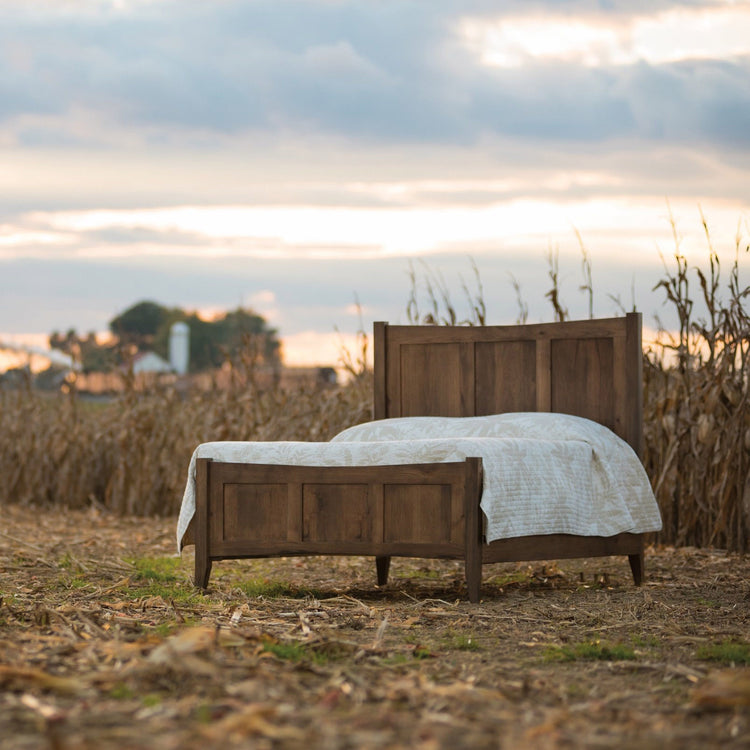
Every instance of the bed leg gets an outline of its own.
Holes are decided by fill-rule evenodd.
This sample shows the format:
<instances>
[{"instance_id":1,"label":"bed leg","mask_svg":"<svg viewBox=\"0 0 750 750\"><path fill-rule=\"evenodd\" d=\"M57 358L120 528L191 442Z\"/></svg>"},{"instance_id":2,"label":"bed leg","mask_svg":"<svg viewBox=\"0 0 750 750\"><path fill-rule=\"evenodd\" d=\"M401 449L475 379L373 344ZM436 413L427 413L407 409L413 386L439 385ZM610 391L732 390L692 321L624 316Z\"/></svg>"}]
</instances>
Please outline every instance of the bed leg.
<instances>
[{"instance_id":1,"label":"bed leg","mask_svg":"<svg viewBox=\"0 0 750 750\"><path fill-rule=\"evenodd\" d=\"M482 562L482 536L480 502L482 483L482 464L480 458L470 457L466 459L467 465L464 505L465 513L465 574L468 598L471 603L479 603L481 590Z\"/></svg>"},{"instance_id":2,"label":"bed leg","mask_svg":"<svg viewBox=\"0 0 750 750\"><path fill-rule=\"evenodd\" d=\"M639 586L643 583L644 563L644 552L628 555L630 565L635 586Z\"/></svg>"},{"instance_id":3,"label":"bed leg","mask_svg":"<svg viewBox=\"0 0 750 750\"><path fill-rule=\"evenodd\" d=\"M466 559L465 572L468 598L470 603L479 603L481 590L481 572L482 570L481 557L479 557L477 562L476 558L472 561L468 555Z\"/></svg>"},{"instance_id":4,"label":"bed leg","mask_svg":"<svg viewBox=\"0 0 750 750\"><path fill-rule=\"evenodd\" d=\"M203 589L207 588L212 566L212 561L209 555L209 538L208 501L210 474L210 459L198 459L196 463L196 500L195 523L195 569L194 586Z\"/></svg>"},{"instance_id":5,"label":"bed leg","mask_svg":"<svg viewBox=\"0 0 750 750\"><path fill-rule=\"evenodd\" d=\"M387 584L391 559L391 556L376 556L377 582L379 586L384 586Z\"/></svg>"},{"instance_id":6,"label":"bed leg","mask_svg":"<svg viewBox=\"0 0 750 750\"><path fill-rule=\"evenodd\" d=\"M212 560L205 560L202 564L196 557L194 583L196 587L203 589L207 589L212 567Z\"/></svg>"}]
</instances>

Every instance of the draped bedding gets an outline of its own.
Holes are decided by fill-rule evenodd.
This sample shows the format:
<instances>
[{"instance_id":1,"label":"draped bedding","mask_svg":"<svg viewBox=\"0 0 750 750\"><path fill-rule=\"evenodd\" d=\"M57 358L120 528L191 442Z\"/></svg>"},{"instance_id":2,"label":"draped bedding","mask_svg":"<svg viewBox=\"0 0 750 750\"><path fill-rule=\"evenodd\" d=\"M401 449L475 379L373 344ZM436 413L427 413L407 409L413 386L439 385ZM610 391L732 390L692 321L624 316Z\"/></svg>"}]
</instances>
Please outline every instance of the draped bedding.
<instances>
[{"instance_id":1,"label":"draped bedding","mask_svg":"<svg viewBox=\"0 0 750 750\"><path fill-rule=\"evenodd\" d=\"M463 418L433 417L392 418L373 421L344 430L328 442L208 442L197 447L191 460L177 528L178 550L183 546L185 534L195 512L195 461L202 457L224 462L310 466L349 466L414 464L458 461L474 456L482 458L484 483L481 501L486 541L544 534L566 534L608 537L625 532L641 534L661 529L660 515L645 471L631 446L608 429L590 420L565 414L528 412Z\"/></svg>"}]
</instances>

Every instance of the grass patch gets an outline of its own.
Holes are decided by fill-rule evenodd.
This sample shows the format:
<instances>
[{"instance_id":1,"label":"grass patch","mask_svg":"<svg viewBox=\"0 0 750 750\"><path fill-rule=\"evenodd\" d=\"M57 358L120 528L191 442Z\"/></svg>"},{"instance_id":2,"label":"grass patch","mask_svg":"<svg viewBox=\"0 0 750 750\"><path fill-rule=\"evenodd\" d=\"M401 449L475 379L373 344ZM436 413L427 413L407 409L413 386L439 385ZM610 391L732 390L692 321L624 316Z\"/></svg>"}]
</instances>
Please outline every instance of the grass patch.
<instances>
[{"instance_id":1,"label":"grass patch","mask_svg":"<svg viewBox=\"0 0 750 750\"><path fill-rule=\"evenodd\" d=\"M647 636L637 635L633 635L630 640L636 648L647 648L656 649L660 647L661 643L657 637L653 635Z\"/></svg>"},{"instance_id":2,"label":"grass patch","mask_svg":"<svg viewBox=\"0 0 750 750\"><path fill-rule=\"evenodd\" d=\"M720 607L719 603L713 600L706 599L702 597L697 598L697 603L701 606L708 608L715 609Z\"/></svg>"},{"instance_id":3,"label":"grass patch","mask_svg":"<svg viewBox=\"0 0 750 750\"><path fill-rule=\"evenodd\" d=\"M750 665L750 644L736 641L725 640L720 643L709 644L699 647L696 653L696 657L701 660L718 662L723 664Z\"/></svg>"},{"instance_id":4,"label":"grass patch","mask_svg":"<svg viewBox=\"0 0 750 750\"><path fill-rule=\"evenodd\" d=\"M544 661L555 662L594 661L611 661L632 660L636 659L636 654L631 648L622 644L604 644L599 641L591 641L562 646L548 646L543 653Z\"/></svg>"},{"instance_id":5,"label":"grass patch","mask_svg":"<svg viewBox=\"0 0 750 750\"><path fill-rule=\"evenodd\" d=\"M124 683L118 683L113 686L109 692L110 697L116 700L128 700L135 697L134 691Z\"/></svg>"},{"instance_id":6,"label":"grass patch","mask_svg":"<svg viewBox=\"0 0 750 750\"><path fill-rule=\"evenodd\" d=\"M154 694L148 694L142 697L141 702L144 707L154 707L159 706L162 702L161 696Z\"/></svg>"},{"instance_id":7,"label":"grass patch","mask_svg":"<svg viewBox=\"0 0 750 750\"><path fill-rule=\"evenodd\" d=\"M263 644L263 650L274 655L282 660L295 662L306 661L311 661L316 664L323 664L328 661L328 657L325 653L319 652L302 643L296 641L282 642L269 641Z\"/></svg>"},{"instance_id":8,"label":"grass patch","mask_svg":"<svg viewBox=\"0 0 750 750\"><path fill-rule=\"evenodd\" d=\"M472 635L463 634L449 633L442 641L442 646L446 649L461 651L477 651L481 650L481 646Z\"/></svg>"},{"instance_id":9,"label":"grass patch","mask_svg":"<svg viewBox=\"0 0 750 750\"><path fill-rule=\"evenodd\" d=\"M263 650L274 655L283 660L295 661L299 661L303 659L307 656L307 651L304 645L298 642L269 642L263 644Z\"/></svg>"},{"instance_id":10,"label":"grass patch","mask_svg":"<svg viewBox=\"0 0 750 750\"><path fill-rule=\"evenodd\" d=\"M179 624L171 622L165 622L155 625L150 631L162 638L166 638L173 634L176 630L184 628L187 625L193 625L195 622L186 620L185 622Z\"/></svg>"},{"instance_id":11,"label":"grass patch","mask_svg":"<svg viewBox=\"0 0 750 750\"><path fill-rule=\"evenodd\" d=\"M588 690L580 684L576 682L572 682L565 685L565 693L568 699L577 701L583 699L588 696Z\"/></svg>"},{"instance_id":12,"label":"grass patch","mask_svg":"<svg viewBox=\"0 0 750 750\"><path fill-rule=\"evenodd\" d=\"M144 557L130 560L136 571L134 578L138 580L162 582L163 583L176 581L180 578L179 574L180 558L172 557Z\"/></svg>"},{"instance_id":13,"label":"grass patch","mask_svg":"<svg viewBox=\"0 0 750 750\"><path fill-rule=\"evenodd\" d=\"M67 551L60 559L57 564L59 568L70 571L75 569L80 571L80 567L77 563Z\"/></svg>"},{"instance_id":14,"label":"grass patch","mask_svg":"<svg viewBox=\"0 0 750 750\"><path fill-rule=\"evenodd\" d=\"M382 665L387 667L398 666L407 666L411 664L411 658L404 653L400 652L396 652L380 659L379 661Z\"/></svg>"},{"instance_id":15,"label":"grass patch","mask_svg":"<svg viewBox=\"0 0 750 750\"><path fill-rule=\"evenodd\" d=\"M262 597L267 598L292 598L299 599L311 597L312 598L319 598L323 596L322 592L306 587L299 587L283 581L256 578L240 582L235 586L241 591L249 597L254 598Z\"/></svg>"},{"instance_id":16,"label":"grass patch","mask_svg":"<svg viewBox=\"0 0 750 750\"><path fill-rule=\"evenodd\" d=\"M202 704L195 709L195 720L201 724L210 724L214 719L214 710L210 705Z\"/></svg>"},{"instance_id":17,"label":"grass patch","mask_svg":"<svg viewBox=\"0 0 750 750\"><path fill-rule=\"evenodd\" d=\"M428 580L437 580L442 576L440 571L427 568L421 568L419 569L415 569L398 572L394 576L394 578L401 579Z\"/></svg>"},{"instance_id":18,"label":"grass patch","mask_svg":"<svg viewBox=\"0 0 750 750\"><path fill-rule=\"evenodd\" d=\"M522 571L521 570L492 576L486 579L485 583L502 587L514 584L526 583L532 578L532 574L528 571Z\"/></svg>"},{"instance_id":19,"label":"grass patch","mask_svg":"<svg viewBox=\"0 0 750 750\"><path fill-rule=\"evenodd\" d=\"M149 581L144 585L131 588L121 591L124 598L133 599L138 599L154 597L160 597L166 602L172 601L176 603L186 604L191 603L199 603L204 601L200 593L195 590L191 585L187 585L183 583L164 583L156 581Z\"/></svg>"},{"instance_id":20,"label":"grass patch","mask_svg":"<svg viewBox=\"0 0 750 750\"><path fill-rule=\"evenodd\" d=\"M180 571L181 559L174 557L144 557L128 560L136 568L132 580L136 585L122 589L123 596L130 599L136 599L146 597L160 597L166 601L172 601L182 603L192 603L202 601L201 595L195 589L192 584Z\"/></svg>"}]
</instances>

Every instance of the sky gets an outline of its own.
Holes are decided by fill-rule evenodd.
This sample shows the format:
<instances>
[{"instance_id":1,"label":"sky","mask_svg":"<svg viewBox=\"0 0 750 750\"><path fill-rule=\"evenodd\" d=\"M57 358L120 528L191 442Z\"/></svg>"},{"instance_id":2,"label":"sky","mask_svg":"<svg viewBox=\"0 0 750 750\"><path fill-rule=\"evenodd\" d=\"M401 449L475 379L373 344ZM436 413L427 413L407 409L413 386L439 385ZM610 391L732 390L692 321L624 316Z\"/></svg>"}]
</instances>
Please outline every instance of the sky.
<instances>
[{"instance_id":1,"label":"sky","mask_svg":"<svg viewBox=\"0 0 750 750\"><path fill-rule=\"evenodd\" d=\"M654 288L678 246L694 264L705 265L709 253L702 220L726 270L739 244L744 273L750 221L750 2L718 0L483 0L3 0L0 4L0 341L42 341L52 330L105 331L112 317L143 299L211 314L251 306L279 331L288 363L332 363L360 326L369 331L375 319L404 323L413 278L426 308L425 279L441 277L460 315L479 278L489 323L514 323L519 315L518 287L530 321L551 320L549 258L557 258L562 299L574 319L588 315L581 247L591 262L595 315L608 316L636 304L648 328L667 312Z\"/></svg>"}]
</instances>

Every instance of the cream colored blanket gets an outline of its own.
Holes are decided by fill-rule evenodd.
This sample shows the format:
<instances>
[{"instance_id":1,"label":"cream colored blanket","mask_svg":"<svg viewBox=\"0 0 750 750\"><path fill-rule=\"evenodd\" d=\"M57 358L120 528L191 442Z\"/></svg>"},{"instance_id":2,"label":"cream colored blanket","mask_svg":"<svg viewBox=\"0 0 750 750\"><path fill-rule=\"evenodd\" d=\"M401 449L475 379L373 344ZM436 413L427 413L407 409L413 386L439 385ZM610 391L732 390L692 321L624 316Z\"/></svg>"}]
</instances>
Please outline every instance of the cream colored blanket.
<instances>
[{"instance_id":1,"label":"cream colored blanket","mask_svg":"<svg viewBox=\"0 0 750 750\"><path fill-rule=\"evenodd\" d=\"M530 535L561 533L589 536L611 536L623 532L640 533L660 530L661 518L645 471L631 447L604 426L578 417L545 413L517 413L467 418L418 417L375 421L349 428L326 443L294 442L218 442L199 445L191 460L177 530L178 549L182 549L183 537L195 510L195 462L200 456L226 462L324 466L387 465L459 461L474 455L483 459L484 483L481 505L485 518L486 541Z\"/></svg>"}]
</instances>

